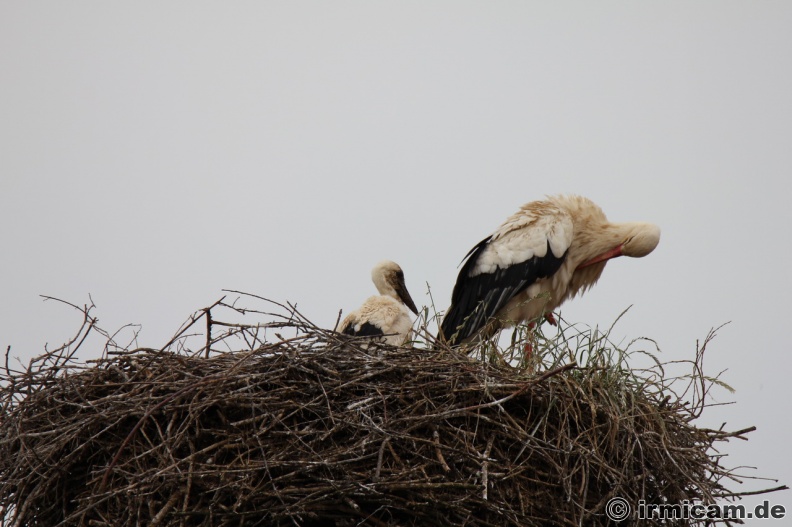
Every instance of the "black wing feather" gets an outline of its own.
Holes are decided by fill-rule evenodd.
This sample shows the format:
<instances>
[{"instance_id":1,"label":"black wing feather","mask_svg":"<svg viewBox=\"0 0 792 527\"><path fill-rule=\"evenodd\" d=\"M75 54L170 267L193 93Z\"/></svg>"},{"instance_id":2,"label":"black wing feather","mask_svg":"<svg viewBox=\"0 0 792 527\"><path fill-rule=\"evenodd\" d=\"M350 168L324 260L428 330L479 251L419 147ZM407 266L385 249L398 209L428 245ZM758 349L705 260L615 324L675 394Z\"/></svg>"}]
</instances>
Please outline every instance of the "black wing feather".
<instances>
[{"instance_id":1,"label":"black wing feather","mask_svg":"<svg viewBox=\"0 0 792 527\"><path fill-rule=\"evenodd\" d=\"M360 329L356 331L355 328L355 324L350 324L344 329L342 333L347 335L358 336L383 336L384 334L381 328L375 325L368 322L364 322L364 323L360 325Z\"/></svg>"},{"instance_id":2,"label":"black wing feather","mask_svg":"<svg viewBox=\"0 0 792 527\"><path fill-rule=\"evenodd\" d=\"M470 272L492 237L488 237L480 242L468 253L467 258L459 274L452 295L452 302L441 326L442 333L451 345L455 345L476 333L513 298L538 280L552 275L560 268L566 256L557 257L553 254L548 240L546 256L540 257L535 256L523 262L514 264L504 268L498 267L493 273L483 273L470 278Z\"/></svg>"}]
</instances>

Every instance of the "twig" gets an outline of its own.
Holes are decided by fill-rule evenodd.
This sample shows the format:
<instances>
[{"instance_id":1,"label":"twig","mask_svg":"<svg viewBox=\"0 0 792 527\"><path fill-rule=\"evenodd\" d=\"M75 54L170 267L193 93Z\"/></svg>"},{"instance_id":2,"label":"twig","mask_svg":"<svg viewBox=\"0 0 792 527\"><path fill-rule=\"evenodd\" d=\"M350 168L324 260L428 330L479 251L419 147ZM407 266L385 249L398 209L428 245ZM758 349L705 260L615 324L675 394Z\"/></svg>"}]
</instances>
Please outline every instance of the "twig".
<instances>
[{"instance_id":1,"label":"twig","mask_svg":"<svg viewBox=\"0 0 792 527\"><path fill-rule=\"evenodd\" d=\"M209 358L212 341L212 320L211 311L210 307L205 309L206 327L206 334L205 357Z\"/></svg>"},{"instance_id":2,"label":"twig","mask_svg":"<svg viewBox=\"0 0 792 527\"><path fill-rule=\"evenodd\" d=\"M162 508L153 518L150 524L150 527L156 527L161 524L167 514L170 510L176 503L180 497L179 493L173 493L170 498Z\"/></svg>"},{"instance_id":3,"label":"twig","mask_svg":"<svg viewBox=\"0 0 792 527\"><path fill-rule=\"evenodd\" d=\"M377 460L377 464L373 478L373 481L378 481L380 477L382 467L384 451L390 440L390 438L385 438L382 442L378 452Z\"/></svg>"},{"instance_id":4,"label":"twig","mask_svg":"<svg viewBox=\"0 0 792 527\"><path fill-rule=\"evenodd\" d=\"M491 436L488 441L486 449L483 455L482 470L482 487L483 485L482 498L484 501L488 500L488 474L489 458L490 454L494 441L494 436Z\"/></svg>"},{"instance_id":5,"label":"twig","mask_svg":"<svg viewBox=\"0 0 792 527\"><path fill-rule=\"evenodd\" d=\"M737 497L764 494L786 490L790 488L786 485L781 485L776 487L754 491L750 491L733 493L723 493L720 497L724 498L733 497Z\"/></svg>"},{"instance_id":6,"label":"twig","mask_svg":"<svg viewBox=\"0 0 792 527\"><path fill-rule=\"evenodd\" d=\"M450 467L448 466L440 448L440 441L439 432L436 428L433 432L433 439L435 443L435 451L438 461L445 472L450 472Z\"/></svg>"}]
</instances>

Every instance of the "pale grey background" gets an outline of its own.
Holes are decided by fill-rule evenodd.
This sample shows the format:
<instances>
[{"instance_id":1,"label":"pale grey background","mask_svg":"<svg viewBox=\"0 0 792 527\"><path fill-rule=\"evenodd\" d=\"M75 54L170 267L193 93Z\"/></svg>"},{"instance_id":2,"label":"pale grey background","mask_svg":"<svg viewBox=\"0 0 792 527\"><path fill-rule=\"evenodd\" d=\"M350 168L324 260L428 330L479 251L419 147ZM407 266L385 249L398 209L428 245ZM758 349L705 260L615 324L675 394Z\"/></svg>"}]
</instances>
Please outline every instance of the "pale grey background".
<instances>
[{"instance_id":1,"label":"pale grey background","mask_svg":"<svg viewBox=\"0 0 792 527\"><path fill-rule=\"evenodd\" d=\"M0 2L0 346L24 360L71 335L79 319L74 312L39 298L40 293L83 304L91 293L102 327L113 330L127 323L143 324L139 344L159 347L191 312L217 300L226 287L295 303L319 325L332 326L340 309L351 310L373 291L368 270L382 257L400 262L417 304L428 304L427 281L441 309L446 307L462 256L520 205L550 193L579 192L600 204L612 220L650 220L664 228L660 247L645 260L613 260L594 290L562 307L565 319L593 326L608 326L627 306L634 305L614 331L616 339L655 338L665 360L687 359L710 328L731 320L711 347L706 365L711 375L721 371L738 392L715 391L716 401L737 403L712 409L702 421L709 426L758 427L749 442L733 441L725 464L758 466L757 474L792 483L789 360L790 237L789 179L792 165L792 2L752 1L675 2L127 2ZM792 510L789 491L767 498ZM744 490L773 484L748 482Z\"/></svg>"}]
</instances>

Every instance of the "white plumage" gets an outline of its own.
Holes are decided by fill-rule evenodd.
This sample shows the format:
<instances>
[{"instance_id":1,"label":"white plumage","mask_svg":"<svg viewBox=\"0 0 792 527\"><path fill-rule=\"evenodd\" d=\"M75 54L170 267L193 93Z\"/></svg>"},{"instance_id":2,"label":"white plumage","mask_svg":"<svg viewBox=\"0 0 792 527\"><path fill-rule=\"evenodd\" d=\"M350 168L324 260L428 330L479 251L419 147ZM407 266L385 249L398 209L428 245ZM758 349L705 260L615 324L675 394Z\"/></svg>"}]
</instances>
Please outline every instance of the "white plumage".
<instances>
[{"instance_id":1,"label":"white plumage","mask_svg":"<svg viewBox=\"0 0 792 527\"><path fill-rule=\"evenodd\" d=\"M417 314L417 309L407 290L402 269L394 262L385 260L377 264L372 271L372 279L380 295L368 298L359 309L352 312L344 319L336 330L349 335L378 337L384 342L394 345L400 345L409 339L412 326L410 311Z\"/></svg>"},{"instance_id":2,"label":"white plumage","mask_svg":"<svg viewBox=\"0 0 792 527\"><path fill-rule=\"evenodd\" d=\"M600 208L588 199L580 196L552 196L545 200L528 203L508 219L490 236L483 240L470 251L459 274L452 296L452 301L441 326L442 334L452 346L479 336L488 337L504 326L535 319L544 314L551 318L551 312L566 300L584 292L596 283L609 259L620 256L642 257L652 252L659 242L660 228L649 223L610 223Z\"/></svg>"}]
</instances>

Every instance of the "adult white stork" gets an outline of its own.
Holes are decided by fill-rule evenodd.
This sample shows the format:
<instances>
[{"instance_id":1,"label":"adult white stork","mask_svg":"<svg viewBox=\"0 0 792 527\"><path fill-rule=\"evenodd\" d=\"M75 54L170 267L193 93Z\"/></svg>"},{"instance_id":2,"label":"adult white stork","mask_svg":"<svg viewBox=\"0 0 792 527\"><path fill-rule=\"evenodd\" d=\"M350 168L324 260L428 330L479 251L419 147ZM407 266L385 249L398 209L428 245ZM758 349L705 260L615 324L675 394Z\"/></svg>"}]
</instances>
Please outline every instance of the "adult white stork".
<instances>
[{"instance_id":1,"label":"adult white stork","mask_svg":"<svg viewBox=\"0 0 792 527\"><path fill-rule=\"evenodd\" d=\"M386 260L378 263L372 270L372 279L380 295L368 298L360 308L350 313L341 323L336 331L349 335L360 336L379 336L383 342L394 345L402 345L409 336L412 326L412 321L409 310L417 315L418 311L405 285L404 274L399 265L391 261Z\"/></svg>"},{"instance_id":2,"label":"adult white stork","mask_svg":"<svg viewBox=\"0 0 792 527\"><path fill-rule=\"evenodd\" d=\"M467 255L454 287L451 304L441 324L442 335L452 347L472 340L478 335L486 339L502 328L516 323L535 320L543 314L553 325L552 311L568 299L584 292L597 282L608 260L619 256L642 257L652 252L659 242L661 230L655 225L641 222L610 223L601 209L586 197L561 195L525 204L490 236L478 243Z\"/></svg>"}]
</instances>

